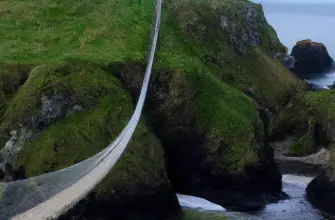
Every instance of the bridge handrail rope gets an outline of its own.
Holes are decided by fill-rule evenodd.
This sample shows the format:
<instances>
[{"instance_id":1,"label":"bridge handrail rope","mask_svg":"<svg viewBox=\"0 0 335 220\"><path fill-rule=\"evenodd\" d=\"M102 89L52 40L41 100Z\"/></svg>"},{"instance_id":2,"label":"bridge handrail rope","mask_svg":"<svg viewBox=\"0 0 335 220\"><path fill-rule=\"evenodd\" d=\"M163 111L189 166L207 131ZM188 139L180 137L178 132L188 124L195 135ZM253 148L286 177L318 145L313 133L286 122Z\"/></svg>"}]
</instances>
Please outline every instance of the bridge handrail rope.
<instances>
[{"instance_id":1,"label":"bridge handrail rope","mask_svg":"<svg viewBox=\"0 0 335 220\"><path fill-rule=\"evenodd\" d=\"M106 148L102 151L88 159L72 166L61 170L31 178L0 185L0 220L4 219L27 220L54 219L71 208L97 186L113 167L124 152L135 130L140 119L149 84L158 38L161 19L162 3L163 0L157 0L156 7L154 32L152 38L152 43L140 95L134 113L126 126L114 141ZM54 186L55 189L47 188L49 185Z\"/></svg>"}]
</instances>

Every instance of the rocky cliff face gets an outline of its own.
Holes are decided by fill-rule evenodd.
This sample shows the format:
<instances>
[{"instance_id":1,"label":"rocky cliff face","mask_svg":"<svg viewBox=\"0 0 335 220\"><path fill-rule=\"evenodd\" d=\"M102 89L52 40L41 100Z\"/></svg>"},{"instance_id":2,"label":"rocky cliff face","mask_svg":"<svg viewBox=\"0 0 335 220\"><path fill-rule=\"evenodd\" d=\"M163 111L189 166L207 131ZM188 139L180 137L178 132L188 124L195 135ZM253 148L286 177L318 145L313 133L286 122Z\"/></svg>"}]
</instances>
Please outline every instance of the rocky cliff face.
<instances>
[{"instance_id":1,"label":"rocky cliff face","mask_svg":"<svg viewBox=\"0 0 335 220\"><path fill-rule=\"evenodd\" d=\"M274 33L272 28L267 24L260 6L242 1L210 2L182 1L171 1L167 7L173 12L167 20L174 24L173 28L169 26L170 36L173 29L186 42L177 49L166 36L167 25L163 23L160 44L160 51L157 55L157 63L161 68L156 68L150 89L146 111L147 121L165 148L167 163L167 171L173 187L178 192L200 196L221 204L229 208L247 210L261 208L268 202L280 199L281 176L273 161L273 153L267 142L267 129L269 117L284 105L296 91L303 88L303 83L299 82L280 62L272 58L272 54L286 50ZM123 81L124 85L136 100L141 84L142 78L139 73L143 73L143 66L138 63L125 63L114 67ZM186 55L178 57L180 63L169 62L175 50ZM278 79L276 86L270 87L276 81L273 79Z\"/></svg>"},{"instance_id":2,"label":"rocky cliff face","mask_svg":"<svg viewBox=\"0 0 335 220\"><path fill-rule=\"evenodd\" d=\"M167 172L175 191L186 194L200 196L221 204L225 207L244 210L259 209L267 202L275 200L279 198L281 186L281 176L273 162L271 152L264 143L264 131L256 107L249 98L232 88L225 88L237 93L224 95L225 91L213 80L211 86L219 86L206 91L203 84L192 84L196 82L174 72L161 70L155 72L154 79L151 85L145 113L154 132L162 142L165 151L167 166ZM137 81L138 72L143 72L141 66L135 65L120 65L119 70L125 86L132 92L133 97L137 97L141 86L141 77ZM198 102L203 92L207 92L207 105L212 106L211 111L212 115L205 115L209 109L202 109L204 102ZM244 109L248 109L247 112L237 111L238 106ZM219 95L220 99L215 99L213 95ZM237 133L228 135L229 131ZM269 196L265 201L263 196Z\"/></svg>"}]
</instances>

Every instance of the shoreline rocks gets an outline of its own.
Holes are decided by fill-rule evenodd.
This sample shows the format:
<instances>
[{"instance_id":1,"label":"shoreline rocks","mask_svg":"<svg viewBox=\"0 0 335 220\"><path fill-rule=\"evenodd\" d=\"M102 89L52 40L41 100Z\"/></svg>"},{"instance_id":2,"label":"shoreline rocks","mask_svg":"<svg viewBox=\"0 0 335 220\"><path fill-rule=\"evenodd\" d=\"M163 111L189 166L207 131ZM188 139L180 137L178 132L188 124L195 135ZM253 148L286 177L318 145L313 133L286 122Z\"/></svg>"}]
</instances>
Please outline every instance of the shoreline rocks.
<instances>
[{"instance_id":1,"label":"shoreline rocks","mask_svg":"<svg viewBox=\"0 0 335 220\"><path fill-rule=\"evenodd\" d=\"M307 197L307 198L311 203L311 204L317 208L330 214L335 214L335 182L328 177L327 175L323 174L322 174L313 179L308 185L306 189Z\"/></svg>"}]
</instances>

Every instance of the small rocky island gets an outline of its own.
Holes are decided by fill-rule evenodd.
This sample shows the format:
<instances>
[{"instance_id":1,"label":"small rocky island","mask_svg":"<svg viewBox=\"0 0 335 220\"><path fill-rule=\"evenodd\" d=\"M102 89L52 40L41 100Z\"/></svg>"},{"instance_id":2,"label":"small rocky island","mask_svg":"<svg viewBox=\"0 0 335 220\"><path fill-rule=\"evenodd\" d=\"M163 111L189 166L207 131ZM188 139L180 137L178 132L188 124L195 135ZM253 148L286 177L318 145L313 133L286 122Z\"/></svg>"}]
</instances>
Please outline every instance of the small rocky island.
<instances>
[{"instance_id":1,"label":"small rocky island","mask_svg":"<svg viewBox=\"0 0 335 220\"><path fill-rule=\"evenodd\" d=\"M330 56L324 44L320 43L314 42L308 39L309 40L303 40L298 42L293 48L291 54L295 59L295 63L293 68L291 68L292 72L300 76L307 76L310 74L320 74L328 72L334 67L334 60Z\"/></svg>"}]
</instances>

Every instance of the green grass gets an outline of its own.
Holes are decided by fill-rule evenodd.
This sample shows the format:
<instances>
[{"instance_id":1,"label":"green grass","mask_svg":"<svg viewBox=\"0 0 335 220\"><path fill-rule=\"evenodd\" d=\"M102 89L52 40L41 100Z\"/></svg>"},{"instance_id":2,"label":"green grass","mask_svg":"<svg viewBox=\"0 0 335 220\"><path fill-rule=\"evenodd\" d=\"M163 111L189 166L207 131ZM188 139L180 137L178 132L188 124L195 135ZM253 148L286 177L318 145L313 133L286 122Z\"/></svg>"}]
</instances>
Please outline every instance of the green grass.
<instances>
[{"instance_id":1,"label":"green grass","mask_svg":"<svg viewBox=\"0 0 335 220\"><path fill-rule=\"evenodd\" d=\"M245 165L254 163L258 161L257 153L259 149L254 137L254 126L258 126L258 115L255 104L247 97L239 91L221 82L212 75L199 73L197 76L191 75L189 78L193 77L192 82L197 83L192 87L196 89L196 119L199 127L199 131L207 134L207 137L210 142L208 146L209 155L214 163L216 168L213 172L219 173L226 169L232 172L243 172ZM226 146L222 146L223 141Z\"/></svg>"},{"instance_id":2,"label":"green grass","mask_svg":"<svg viewBox=\"0 0 335 220\"><path fill-rule=\"evenodd\" d=\"M304 135L297 140L290 148L288 154L288 156L297 156L308 155L314 153L315 149L315 148L317 145L314 135L314 131L315 121L314 123L311 119L308 123L309 125L309 127L305 135Z\"/></svg>"},{"instance_id":3,"label":"green grass","mask_svg":"<svg viewBox=\"0 0 335 220\"><path fill-rule=\"evenodd\" d=\"M200 212L191 210L184 210L183 212L183 216L182 220L227 220L228 218L224 216L219 214L207 213Z\"/></svg>"},{"instance_id":4,"label":"green grass","mask_svg":"<svg viewBox=\"0 0 335 220\"><path fill-rule=\"evenodd\" d=\"M110 0L106 1L96 0L73 1L69 0L39 0L35 1L29 0L25 1L17 0L5 0L0 2L0 26L1 28L0 61L36 64L57 61L68 57L85 60L103 62L107 62L125 60L140 60L144 58L148 47L151 24L153 19L154 5L155 0L150 0L142 1L141 5L138 0Z\"/></svg>"},{"instance_id":5,"label":"green grass","mask_svg":"<svg viewBox=\"0 0 335 220\"><path fill-rule=\"evenodd\" d=\"M311 114L319 120L321 121L328 120L335 118L335 91L333 90L325 90L327 91L317 92L310 92L304 93L297 97L302 100L299 102L301 103L306 107L310 114Z\"/></svg>"}]
</instances>

